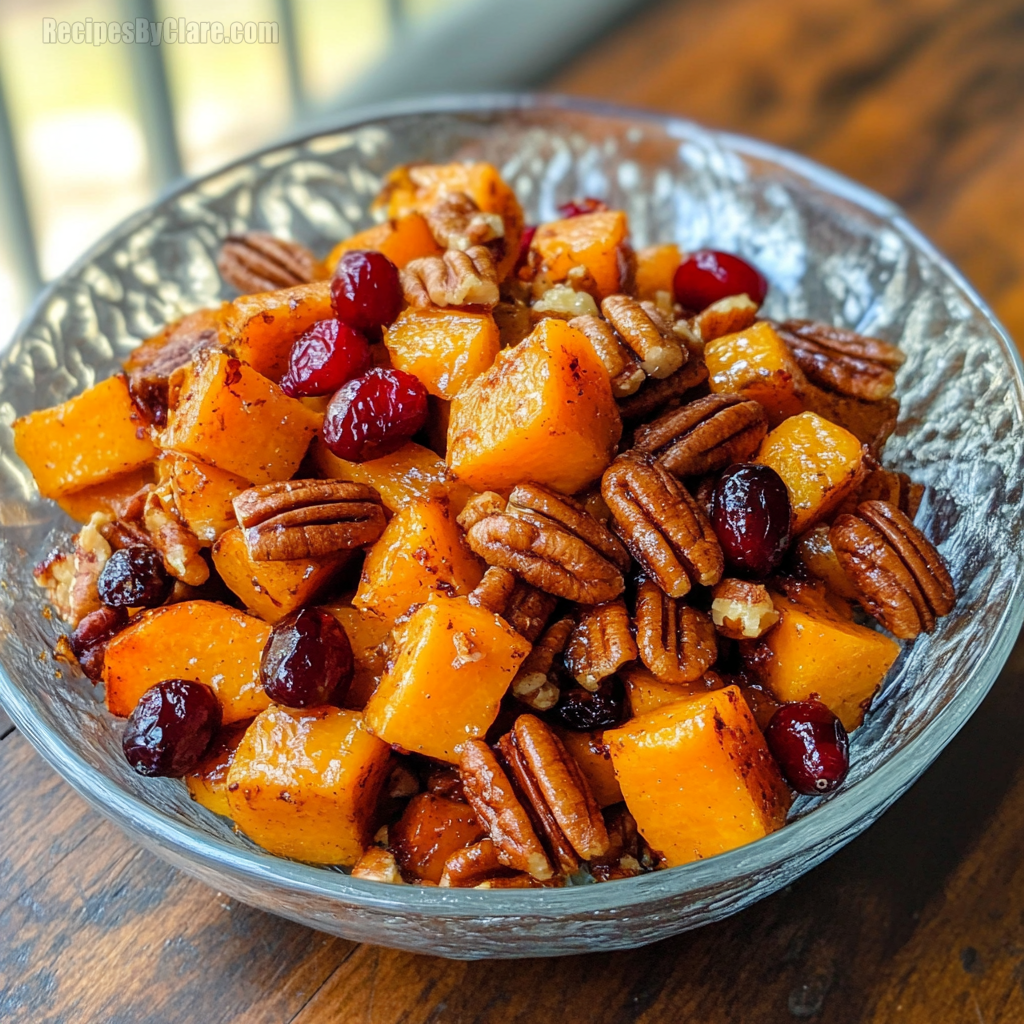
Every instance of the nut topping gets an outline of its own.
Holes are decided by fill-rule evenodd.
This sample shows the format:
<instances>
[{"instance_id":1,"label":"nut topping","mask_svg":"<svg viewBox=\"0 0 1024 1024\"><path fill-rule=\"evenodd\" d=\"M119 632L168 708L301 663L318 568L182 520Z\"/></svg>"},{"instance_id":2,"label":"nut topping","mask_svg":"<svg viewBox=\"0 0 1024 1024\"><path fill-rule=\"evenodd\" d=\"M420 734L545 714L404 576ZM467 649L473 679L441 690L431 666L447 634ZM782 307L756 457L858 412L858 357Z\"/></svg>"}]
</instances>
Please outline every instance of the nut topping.
<instances>
[{"instance_id":1,"label":"nut topping","mask_svg":"<svg viewBox=\"0 0 1024 1024\"><path fill-rule=\"evenodd\" d=\"M692 682L700 678L715 662L717 655L717 643L713 624L703 613L668 596L654 583L645 579L638 588L636 611L637 644L643 664L661 681L675 684Z\"/></svg>"},{"instance_id":2,"label":"nut topping","mask_svg":"<svg viewBox=\"0 0 1024 1024\"><path fill-rule=\"evenodd\" d=\"M598 316L589 315L576 317L569 321L569 325L579 330L588 338L595 352L607 371L611 380L613 394L618 398L623 398L635 393L646 380L646 375L636 356L622 344L610 325Z\"/></svg>"},{"instance_id":3,"label":"nut topping","mask_svg":"<svg viewBox=\"0 0 1024 1024\"><path fill-rule=\"evenodd\" d=\"M503 513L506 509L507 502L501 495L491 491L486 491L474 495L467 501L463 509L455 519L465 532L482 519L488 516Z\"/></svg>"},{"instance_id":4,"label":"nut topping","mask_svg":"<svg viewBox=\"0 0 1024 1024\"><path fill-rule=\"evenodd\" d=\"M494 306L500 299L494 261L489 250L482 246L472 246L467 250L449 249L441 256L430 256L412 260L400 273L403 291L407 302L415 307L477 305Z\"/></svg>"},{"instance_id":5,"label":"nut topping","mask_svg":"<svg viewBox=\"0 0 1024 1024\"><path fill-rule=\"evenodd\" d=\"M491 565L486 571L481 581L468 596L469 603L486 609L498 615L502 615L516 585L516 580L514 574L508 570Z\"/></svg>"},{"instance_id":6,"label":"nut topping","mask_svg":"<svg viewBox=\"0 0 1024 1024\"><path fill-rule=\"evenodd\" d=\"M492 840L486 838L454 852L446 859L439 886L443 888L455 887L462 888L469 888L478 886L497 877L509 875L509 870L499 858L498 852Z\"/></svg>"},{"instance_id":7,"label":"nut topping","mask_svg":"<svg viewBox=\"0 0 1024 1024\"><path fill-rule=\"evenodd\" d=\"M664 332L647 311L638 301L627 295L618 294L606 297L601 304L602 313L626 343L640 359L642 368L648 375L658 379L666 378L679 369L687 360L687 353L672 332Z\"/></svg>"},{"instance_id":8,"label":"nut topping","mask_svg":"<svg viewBox=\"0 0 1024 1024\"><path fill-rule=\"evenodd\" d=\"M681 597L690 591L693 581L708 586L718 582L724 570L724 558L721 548L707 517L683 486L662 466L647 456L626 454L617 458L605 473L602 482L602 494L614 518L615 528L635 558L671 597Z\"/></svg>"},{"instance_id":9,"label":"nut topping","mask_svg":"<svg viewBox=\"0 0 1024 1024\"><path fill-rule=\"evenodd\" d=\"M900 639L912 639L922 632L932 632L936 618L949 613L955 601L955 589L941 556L904 513L886 501L867 501L859 505L855 516L846 514L838 516L830 531L829 537L839 563L859 596L863 607L887 629Z\"/></svg>"},{"instance_id":10,"label":"nut topping","mask_svg":"<svg viewBox=\"0 0 1024 1024\"><path fill-rule=\"evenodd\" d=\"M565 651L565 665L580 685L594 693L598 690L601 680L615 673L620 666L637 658L637 647L631 632L629 614L624 601L620 598L614 601L582 609L579 620L572 633Z\"/></svg>"},{"instance_id":11,"label":"nut topping","mask_svg":"<svg viewBox=\"0 0 1024 1024\"><path fill-rule=\"evenodd\" d=\"M716 628L722 635L735 640L756 639L762 636L777 623L780 617L765 586L737 579L729 578L719 582L712 590L712 619Z\"/></svg>"},{"instance_id":12,"label":"nut topping","mask_svg":"<svg viewBox=\"0 0 1024 1024\"><path fill-rule=\"evenodd\" d=\"M350 877L390 884L404 884L395 856L388 850L374 846L367 848L353 867Z\"/></svg>"},{"instance_id":13,"label":"nut topping","mask_svg":"<svg viewBox=\"0 0 1024 1024\"><path fill-rule=\"evenodd\" d=\"M673 374L661 380L649 378L637 392L618 403L621 418L626 423L647 422L667 409L679 404L679 400L689 391L706 381L708 372L703 360L692 358Z\"/></svg>"},{"instance_id":14,"label":"nut topping","mask_svg":"<svg viewBox=\"0 0 1024 1024\"><path fill-rule=\"evenodd\" d=\"M237 288L244 294L260 293L307 283L314 279L316 259L306 247L296 242L283 240L265 232L248 232L241 235L228 236L223 243L217 261L218 269L223 279Z\"/></svg>"},{"instance_id":15,"label":"nut topping","mask_svg":"<svg viewBox=\"0 0 1024 1024\"><path fill-rule=\"evenodd\" d=\"M550 710L558 703L560 692L555 675L555 662L565 649L575 624L573 617L564 617L554 622L537 641L522 663L511 685L511 691L517 699L538 711Z\"/></svg>"},{"instance_id":16,"label":"nut topping","mask_svg":"<svg viewBox=\"0 0 1024 1024\"><path fill-rule=\"evenodd\" d=\"M531 643L535 642L542 633L557 605L558 599L554 596L538 589L520 580L516 585L507 603L503 617L522 637Z\"/></svg>"},{"instance_id":17,"label":"nut topping","mask_svg":"<svg viewBox=\"0 0 1024 1024\"><path fill-rule=\"evenodd\" d=\"M652 455L671 472L680 477L698 476L714 472L736 462L746 461L756 452L767 433L768 425L765 410L757 401L744 399L741 395L712 394L663 415L653 422L637 430L634 440L635 450Z\"/></svg>"},{"instance_id":18,"label":"nut topping","mask_svg":"<svg viewBox=\"0 0 1024 1024\"><path fill-rule=\"evenodd\" d=\"M424 215L434 239L444 248L465 251L474 246L481 245L505 237L505 224L500 214L482 212L470 196L462 192L445 193Z\"/></svg>"},{"instance_id":19,"label":"nut topping","mask_svg":"<svg viewBox=\"0 0 1024 1024\"><path fill-rule=\"evenodd\" d=\"M232 500L251 557L256 560L287 560L323 556L364 546L377 540L385 527L385 519L378 492L366 485L341 481L310 479L267 483L246 490Z\"/></svg>"}]
</instances>

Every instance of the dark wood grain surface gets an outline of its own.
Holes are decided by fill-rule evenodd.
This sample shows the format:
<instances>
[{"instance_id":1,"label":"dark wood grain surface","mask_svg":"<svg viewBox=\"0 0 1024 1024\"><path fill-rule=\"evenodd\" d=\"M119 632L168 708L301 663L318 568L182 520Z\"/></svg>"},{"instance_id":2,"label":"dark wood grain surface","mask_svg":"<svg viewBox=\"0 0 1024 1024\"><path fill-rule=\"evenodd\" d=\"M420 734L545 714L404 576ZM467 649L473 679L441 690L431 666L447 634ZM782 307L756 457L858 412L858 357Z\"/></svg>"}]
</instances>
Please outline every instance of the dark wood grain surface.
<instances>
[{"instance_id":1,"label":"dark wood grain surface","mask_svg":"<svg viewBox=\"0 0 1024 1024\"><path fill-rule=\"evenodd\" d=\"M816 1021L997 1024L1024 1020L1024 653L1017 650L986 703L925 777L870 831L798 883L726 922L637 951L548 961L464 964L378 949L324 936L254 911L189 880L138 849L90 810L40 761L0 713L0 1016L0 1020L30 1024L168 1024L371 1022L375 1024L484 1024L740 1022ZM1024 3L990 0L691 0L655 6L579 59L554 86L569 91L668 110L779 142L826 162L892 197L964 268L1019 339L1024 331Z\"/></svg>"}]
</instances>

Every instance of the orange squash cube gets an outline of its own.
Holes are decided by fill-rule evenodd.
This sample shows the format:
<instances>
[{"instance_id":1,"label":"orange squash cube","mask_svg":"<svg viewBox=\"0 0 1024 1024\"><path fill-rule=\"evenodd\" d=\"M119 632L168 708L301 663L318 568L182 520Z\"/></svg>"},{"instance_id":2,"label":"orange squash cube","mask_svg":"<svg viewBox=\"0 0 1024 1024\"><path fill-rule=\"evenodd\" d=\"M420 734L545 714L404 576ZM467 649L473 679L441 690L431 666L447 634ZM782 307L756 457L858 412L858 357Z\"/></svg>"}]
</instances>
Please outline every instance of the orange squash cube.
<instances>
[{"instance_id":1,"label":"orange squash cube","mask_svg":"<svg viewBox=\"0 0 1024 1024\"><path fill-rule=\"evenodd\" d=\"M228 798L230 813L238 828L261 847L276 855L321 864L353 866L371 837L377 801L389 769L390 749L367 732L360 713L331 707L295 709L275 705L262 712L250 725L237 750L228 773Z\"/></svg>"},{"instance_id":2,"label":"orange squash cube","mask_svg":"<svg viewBox=\"0 0 1024 1024\"><path fill-rule=\"evenodd\" d=\"M594 295L598 301L619 291L622 287L621 274L620 246L628 236L628 221L623 211L602 211L542 224L535 233L530 247L541 257L540 275L551 284L565 281L572 270L582 268L589 274L594 283Z\"/></svg>"},{"instance_id":3,"label":"orange squash cube","mask_svg":"<svg viewBox=\"0 0 1024 1024\"><path fill-rule=\"evenodd\" d=\"M383 223L364 230L337 244L323 262L324 277L332 277L339 260L345 252L357 249L380 251L400 269L412 260L433 255L440 255L443 251L434 238L424 217L417 213L411 213L396 220Z\"/></svg>"},{"instance_id":4,"label":"orange squash cube","mask_svg":"<svg viewBox=\"0 0 1024 1024\"><path fill-rule=\"evenodd\" d=\"M449 424L447 462L458 477L476 490L506 490L527 479L570 495L598 479L614 454L621 434L621 422L607 373L586 337L563 320L549 318L542 321L528 338L514 348L502 350L493 366L470 383L452 400Z\"/></svg>"},{"instance_id":5,"label":"orange squash cube","mask_svg":"<svg viewBox=\"0 0 1024 1024\"><path fill-rule=\"evenodd\" d=\"M779 622L765 637L763 643L771 656L764 661L763 679L778 699L787 702L804 700L815 697L825 703L850 732L861 724L865 710L900 652L899 644L883 634L857 624L843 616L825 600L799 600L773 593L773 602L781 617Z\"/></svg>"},{"instance_id":6,"label":"orange squash cube","mask_svg":"<svg viewBox=\"0 0 1024 1024\"><path fill-rule=\"evenodd\" d=\"M601 731L581 732L564 729L556 729L557 733L563 744L579 766L590 787L599 807L603 809L622 801L622 793L615 775L610 753Z\"/></svg>"},{"instance_id":7,"label":"orange squash cube","mask_svg":"<svg viewBox=\"0 0 1024 1024\"><path fill-rule=\"evenodd\" d=\"M313 602L351 559L353 553L346 551L320 558L258 561L251 558L241 528L236 526L223 534L212 548L213 563L225 585L243 601L249 611L270 623L276 623L304 605Z\"/></svg>"},{"instance_id":8,"label":"orange squash cube","mask_svg":"<svg viewBox=\"0 0 1024 1024\"><path fill-rule=\"evenodd\" d=\"M109 642L105 653L103 679L106 686L106 705L112 714L122 717L129 715L144 692L160 681L176 678L199 681L213 688L221 704L224 724L251 718L270 704L259 680L259 663L270 632L270 625L222 604L195 599L142 612Z\"/></svg>"},{"instance_id":9,"label":"orange squash cube","mask_svg":"<svg viewBox=\"0 0 1024 1024\"><path fill-rule=\"evenodd\" d=\"M184 779L191 798L202 806L219 815L230 817L227 788L227 776L236 751L248 726L249 722L237 722L220 730L199 763Z\"/></svg>"},{"instance_id":10,"label":"orange squash cube","mask_svg":"<svg viewBox=\"0 0 1024 1024\"><path fill-rule=\"evenodd\" d=\"M756 840L782 827L792 799L739 687L730 686L663 706L604 734L626 803L643 837L670 867L709 857Z\"/></svg>"},{"instance_id":11,"label":"orange squash cube","mask_svg":"<svg viewBox=\"0 0 1024 1024\"><path fill-rule=\"evenodd\" d=\"M864 474L863 458L866 450L857 437L842 427L811 412L804 412L786 420L770 432L763 442L754 461L774 469L786 484L792 506L794 535L800 534L817 521L828 516L859 483Z\"/></svg>"},{"instance_id":12,"label":"orange squash cube","mask_svg":"<svg viewBox=\"0 0 1024 1024\"><path fill-rule=\"evenodd\" d=\"M639 249L636 254L635 287L638 299L655 301L658 292L665 292L674 297L674 275L683 260L678 245L672 243L651 246Z\"/></svg>"},{"instance_id":13,"label":"orange squash cube","mask_svg":"<svg viewBox=\"0 0 1024 1024\"><path fill-rule=\"evenodd\" d=\"M812 576L823 581L830 590L839 597L849 601L859 601L859 594L841 566L831 545L828 524L821 524L805 532L796 545L797 556Z\"/></svg>"},{"instance_id":14,"label":"orange squash cube","mask_svg":"<svg viewBox=\"0 0 1024 1024\"><path fill-rule=\"evenodd\" d=\"M167 428L160 439L161 447L184 453L206 464L233 474L255 484L288 479L294 475L322 421L322 417L308 409L299 401L284 394L277 385L248 366L222 352L202 353L183 373L180 387L173 393Z\"/></svg>"},{"instance_id":15,"label":"orange squash cube","mask_svg":"<svg viewBox=\"0 0 1024 1024\"><path fill-rule=\"evenodd\" d=\"M411 307L403 311L383 335L394 367L415 375L431 394L443 399L452 399L463 386L491 367L501 347L497 325L490 313L452 308L436 308L422 309Z\"/></svg>"},{"instance_id":16,"label":"orange squash cube","mask_svg":"<svg viewBox=\"0 0 1024 1024\"><path fill-rule=\"evenodd\" d=\"M465 597L449 599L434 594L394 631L398 652L366 706L364 714L368 728L383 741L415 753L457 764L464 742L483 737L496 718L500 702L531 645L496 614L471 604Z\"/></svg>"},{"instance_id":17,"label":"orange squash cube","mask_svg":"<svg viewBox=\"0 0 1024 1024\"><path fill-rule=\"evenodd\" d=\"M432 592L451 597L468 594L482 579L483 564L470 550L447 502L440 500L414 501L395 515L367 555L353 604L358 608L372 610L391 623L415 604L425 601Z\"/></svg>"},{"instance_id":18,"label":"orange squash cube","mask_svg":"<svg viewBox=\"0 0 1024 1024\"><path fill-rule=\"evenodd\" d=\"M224 533L238 524L232 503L233 498L250 487L250 482L239 476L178 453L170 453L165 457L167 464L166 470L177 510L187 526L204 545L212 544Z\"/></svg>"},{"instance_id":19,"label":"orange squash cube","mask_svg":"<svg viewBox=\"0 0 1024 1024\"><path fill-rule=\"evenodd\" d=\"M57 502L66 514L79 523L87 523L94 512L108 512L117 515L124 503L146 485L155 482L155 464L151 462L137 469L84 489L72 492L57 498Z\"/></svg>"},{"instance_id":20,"label":"orange squash cube","mask_svg":"<svg viewBox=\"0 0 1024 1024\"><path fill-rule=\"evenodd\" d=\"M339 620L349 640L353 655L354 675L343 705L354 710L362 710L378 685L385 668L392 623L372 611L358 609L348 603L335 602L323 606Z\"/></svg>"},{"instance_id":21,"label":"orange squash cube","mask_svg":"<svg viewBox=\"0 0 1024 1024\"><path fill-rule=\"evenodd\" d=\"M131 398L124 375L118 374L100 382L79 395L55 407L31 413L16 420L13 425L15 453L27 464L43 497L55 498L108 482L153 462L157 454L149 429Z\"/></svg>"},{"instance_id":22,"label":"orange squash cube","mask_svg":"<svg viewBox=\"0 0 1024 1024\"><path fill-rule=\"evenodd\" d=\"M799 394L805 378L786 345L768 322L759 320L746 330L716 338L704 347L711 391L718 393L737 393L761 403L767 412L770 426L775 426L785 418L801 412L805 408Z\"/></svg>"},{"instance_id":23,"label":"orange squash cube","mask_svg":"<svg viewBox=\"0 0 1024 1024\"><path fill-rule=\"evenodd\" d=\"M625 686L633 717L639 717L668 704L707 692L715 687L714 675L710 684L707 677L701 677L691 682L678 684L663 682L642 666L630 666L618 672Z\"/></svg>"},{"instance_id":24,"label":"orange squash cube","mask_svg":"<svg viewBox=\"0 0 1024 1024\"><path fill-rule=\"evenodd\" d=\"M425 791L413 797L400 818L388 831L388 845L406 877L427 881L436 884L440 882L446 860L451 854L484 838L487 832L476 819L470 806Z\"/></svg>"}]
</instances>

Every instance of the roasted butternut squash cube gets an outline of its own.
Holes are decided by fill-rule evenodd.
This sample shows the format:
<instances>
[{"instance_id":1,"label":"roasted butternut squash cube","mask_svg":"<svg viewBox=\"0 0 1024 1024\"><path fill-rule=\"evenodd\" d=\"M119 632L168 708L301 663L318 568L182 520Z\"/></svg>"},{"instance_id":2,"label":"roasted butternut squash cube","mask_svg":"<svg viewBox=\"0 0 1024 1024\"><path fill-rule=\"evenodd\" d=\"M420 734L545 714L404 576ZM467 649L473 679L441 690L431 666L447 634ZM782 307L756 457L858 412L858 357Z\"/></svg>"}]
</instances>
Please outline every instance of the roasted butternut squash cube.
<instances>
[{"instance_id":1,"label":"roasted butternut squash cube","mask_svg":"<svg viewBox=\"0 0 1024 1024\"><path fill-rule=\"evenodd\" d=\"M339 260L345 252L358 249L380 251L400 269L414 259L440 254L444 251L434 238L424 217L418 213L411 213L395 220L376 225L354 235L335 246L323 263L325 277L332 276Z\"/></svg>"},{"instance_id":2,"label":"roasted butternut squash cube","mask_svg":"<svg viewBox=\"0 0 1024 1024\"><path fill-rule=\"evenodd\" d=\"M353 866L370 840L377 801L389 769L390 749L368 732L359 713L332 707L294 709L275 705L262 712L250 725L237 750L228 775L228 799L231 816L240 830L257 844L275 855L321 864Z\"/></svg>"},{"instance_id":3,"label":"roasted butternut squash cube","mask_svg":"<svg viewBox=\"0 0 1024 1024\"><path fill-rule=\"evenodd\" d=\"M227 776L236 751L248 726L249 722L237 722L220 730L199 763L184 779L191 798L202 806L219 815L230 817L227 788Z\"/></svg>"},{"instance_id":4,"label":"roasted butternut squash cube","mask_svg":"<svg viewBox=\"0 0 1024 1024\"><path fill-rule=\"evenodd\" d=\"M746 330L725 335L710 342L704 347L711 391L718 393L737 393L761 403L767 412L770 426L775 426L785 418L801 412L804 406L799 393L805 377L784 342L768 322L759 320Z\"/></svg>"},{"instance_id":5,"label":"roasted butternut squash cube","mask_svg":"<svg viewBox=\"0 0 1024 1024\"><path fill-rule=\"evenodd\" d=\"M142 694L160 681L176 678L199 681L211 687L221 703L224 725L253 717L270 704L258 677L261 654L271 631L269 624L217 602L193 600L144 611L110 641L106 649L103 676L108 710L123 718L132 712Z\"/></svg>"},{"instance_id":6,"label":"roasted butternut squash cube","mask_svg":"<svg viewBox=\"0 0 1024 1024\"><path fill-rule=\"evenodd\" d=\"M763 643L770 656L763 661L763 679L778 699L785 702L806 700L815 697L825 703L850 732L861 724L865 710L900 652L900 646L888 636L860 625L843 616L825 600L798 600L773 592L772 598L781 620L766 636Z\"/></svg>"},{"instance_id":7,"label":"roasted butternut squash cube","mask_svg":"<svg viewBox=\"0 0 1024 1024\"><path fill-rule=\"evenodd\" d=\"M620 671L619 675L625 686L633 717L638 717L668 704L707 692L717 686L717 676L701 677L691 682L677 684L663 682L642 666L630 666Z\"/></svg>"},{"instance_id":8,"label":"roasted butternut squash cube","mask_svg":"<svg viewBox=\"0 0 1024 1024\"><path fill-rule=\"evenodd\" d=\"M50 499L105 483L153 462L157 454L149 429L131 398L125 377L119 374L100 382L79 395L55 407L31 413L16 420L13 425L14 450L30 469L41 494Z\"/></svg>"},{"instance_id":9,"label":"roasted butternut squash cube","mask_svg":"<svg viewBox=\"0 0 1024 1024\"><path fill-rule=\"evenodd\" d=\"M361 463L350 462L336 456L318 439L312 450L313 463L324 477L367 484L375 488L381 496L383 505L391 512L398 512L416 500L447 499L454 514L458 515L474 492L469 486L458 480L442 458L429 448L410 442L391 454Z\"/></svg>"},{"instance_id":10,"label":"roasted butternut squash cube","mask_svg":"<svg viewBox=\"0 0 1024 1024\"><path fill-rule=\"evenodd\" d=\"M541 258L540 274L550 283L564 282L573 270L581 267L593 282L593 294L598 301L622 289L620 247L628 235L628 221L623 211L601 211L542 224L537 230L530 246Z\"/></svg>"},{"instance_id":11,"label":"roasted butternut squash cube","mask_svg":"<svg viewBox=\"0 0 1024 1024\"><path fill-rule=\"evenodd\" d=\"M301 607L314 601L331 583L340 571L351 560L352 552L344 551L325 557L258 561L251 558L241 528L236 526L223 534L213 547L212 558L216 569L226 586L240 598L250 612L270 623L276 623Z\"/></svg>"},{"instance_id":12,"label":"roasted butternut squash cube","mask_svg":"<svg viewBox=\"0 0 1024 1024\"><path fill-rule=\"evenodd\" d=\"M531 645L496 614L470 604L467 598L445 598L434 594L394 631L397 654L365 708L366 725L378 737L405 750L456 764L465 741L483 737L497 716L502 698Z\"/></svg>"},{"instance_id":13,"label":"roasted butternut squash cube","mask_svg":"<svg viewBox=\"0 0 1024 1024\"><path fill-rule=\"evenodd\" d=\"M80 523L87 523L94 512L107 512L118 515L125 502L146 485L155 481L155 464L151 462L137 469L84 489L61 496L56 499L61 508L73 519Z\"/></svg>"},{"instance_id":14,"label":"roasted butternut squash cube","mask_svg":"<svg viewBox=\"0 0 1024 1024\"><path fill-rule=\"evenodd\" d=\"M160 439L161 446L189 455L206 464L233 474L255 484L290 479L294 474L323 418L283 393L278 386L255 370L222 352L204 352L183 372L180 386L173 396L167 427Z\"/></svg>"},{"instance_id":15,"label":"roasted butternut squash cube","mask_svg":"<svg viewBox=\"0 0 1024 1024\"><path fill-rule=\"evenodd\" d=\"M763 442L755 461L774 469L786 484L793 512L793 532L796 536L832 512L858 484L864 475L863 459L866 450L857 437L843 428L810 411L789 418L770 432Z\"/></svg>"},{"instance_id":16,"label":"roasted butternut squash cube","mask_svg":"<svg viewBox=\"0 0 1024 1024\"><path fill-rule=\"evenodd\" d=\"M549 318L542 321L528 338L514 348L502 350L493 366L470 383L452 400L448 437L447 462L458 477L476 490L506 490L527 479L568 494L581 490L600 476L615 452L621 433L621 423L607 374L586 337L563 320Z\"/></svg>"},{"instance_id":17,"label":"roasted butternut squash cube","mask_svg":"<svg viewBox=\"0 0 1024 1024\"><path fill-rule=\"evenodd\" d=\"M354 675L344 705L354 710L362 710L378 685L385 668L392 623L372 611L358 609L346 602L333 602L323 606L338 619L349 640L353 655Z\"/></svg>"},{"instance_id":18,"label":"roasted butternut squash cube","mask_svg":"<svg viewBox=\"0 0 1024 1024\"><path fill-rule=\"evenodd\" d=\"M388 829L388 848L392 850L405 878L423 880L436 884L440 882L446 860L451 854L484 838L487 832L479 823L468 804L460 803L432 793L426 792L413 796L399 820Z\"/></svg>"},{"instance_id":19,"label":"roasted butternut squash cube","mask_svg":"<svg viewBox=\"0 0 1024 1024\"><path fill-rule=\"evenodd\" d=\"M451 597L468 594L479 582L483 573L483 564L470 550L447 502L436 500L416 501L397 512L367 555L353 604L358 608L372 610L392 623L414 604L424 602L432 592Z\"/></svg>"},{"instance_id":20,"label":"roasted butternut squash cube","mask_svg":"<svg viewBox=\"0 0 1024 1024\"><path fill-rule=\"evenodd\" d=\"M831 545L828 524L821 524L805 532L796 545L797 556L812 576L823 581L834 594L848 601L859 601L858 592L841 566Z\"/></svg>"},{"instance_id":21,"label":"roasted butternut squash cube","mask_svg":"<svg viewBox=\"0 0 1024 1024\"><path fill-rule=\"evenodd\" d=\"M660 707L604 734L627 806L636 820L639 831L670 867L709 857L756 840L782 827L792 798L738 687L730 686Z\"/></svg>"},{"instance_id":22,"label":"roasted butternut squash cube","mask_svg":"<svg viewBox=\"0 0 1024 1024\"><path fill-rule=\"evenodd\" d=\"M286 371L293 342L315 323L335 316L331 303L330 281L324 280L273 291L240 297L234 300L226 317L233 350L238 357L264 376L278 383Z\"/></svg>"},{"instance_id":23,"label":"roasted butternut squash cube","mask_svg":"<svg viewBox=\"0 0 1024 1024\"><path fill-rule=\"evenodd\" d=\"M410 307L402 312L384 334L384 340L395 368L411 373L419 379L431 394L443 399L452 399L463 386L491 367L501 347L498 328L492 316L486 312L448 308L421 309Z\"/></svg>"},{"instance_id":24,"label":"roasted butternut squash cube","mask_svg":"<svg viewBox=\"0 0 1024 1024\"><path fill-rule=\"evenodd\" d=\"M211 466L185 455L170 452L165 458L167 462L166 470L177 510L187 526L204 545L212 544L224 533L238 524L232 502L233 498L250 487L250 482L230 472Z\"/></svg>"},{"instance_id":25,"label":"roasted butternut squash cube","mask_svg":"<svg viewBox=\"0 0 1024 1024\"><path fill-rule=\"evenodd\" d=\"M677 244L669 243L650 246L639 249L636 254L635 283L636 295L642 300L655 300L659 291L667 293L670 297L674 297L674 274L683 260Z\"/></svg>"},{"instance_id":26,"label":"roasted butternut squash cube","mask_svg":"<svg viewBox=\"0 0 1024 1024\"><path fill-rule=\"evenodd\" d=\"M558 729L557 733L563 744L579 766L598 804L602 809L623 801L622 793L615 775L609 750L604 740L602 731L579 732L565 729Z\"/></svg>"}]
</instances>

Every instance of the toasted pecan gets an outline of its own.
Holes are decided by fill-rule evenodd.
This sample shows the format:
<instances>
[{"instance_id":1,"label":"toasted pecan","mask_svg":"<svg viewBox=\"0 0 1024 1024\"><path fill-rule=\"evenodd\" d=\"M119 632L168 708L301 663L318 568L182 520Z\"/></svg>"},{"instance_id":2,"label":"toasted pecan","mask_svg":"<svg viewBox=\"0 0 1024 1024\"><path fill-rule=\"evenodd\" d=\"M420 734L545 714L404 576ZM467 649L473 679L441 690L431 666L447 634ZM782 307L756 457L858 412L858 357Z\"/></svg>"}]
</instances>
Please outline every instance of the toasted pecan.
<instances>
[{"instance_id":1,"label":"toasted pecan","mask_svg":"<svg viewBox=\"0 0 1024 1024\"><path fill-rule=\"evenodd\" d=\"M623 599L619 598L610 602L581 609L579 617L564 652L566 667L580 685L592 692L596 692L602 680L614 674L621 666L637 657L637 647L632 635L630 617Z\"/></svg>"},{"instance_id":2,"label":"toasted pecan","mask_svg":"<svg viewBox=\"0 0 1024 1024\"><path fill-rule=\"evenodd\" d=\"M636 607L637 644L642 662L657 678L668 683L684 683L698 680L714 663L717 656L717 646L714 625L703 613L667 595L653 582L645 579L638 588Z\"/></svg>"},{"instance_id":3,"label":"toasted pecan","mask_svg":"<svg viewBox=\"0 0 1024 1024\"><path fill-rule=\"evenodd\" d=\"M544 630L558 603L558 598L537 588L519 579L508 600L503 616L513 629L531 643L534 643Z\"/></svg>"},{"instance_id":4,"label":"toasted pecan","mask_svg":"<svg viewBox=\"0 0 1024 1024\"><path fill-rule=\"evenodd\" d=\"M310 282L314 279L316 259L310 250L299 243L278 238L266 232L253 231L227 237L222 244L217 261L218 269L223 279L237 288L244 294L260 293L294 286Z\"/></svg>"},{"instance_id":5,"label":"toasted pecan","mask_svg":"<svg viewBox=\"0 0 1024 1024\"><path fill-rule=\"evenodd\" d=\"M555 671L555 661L564 651L576 622L570 615L553 622L537 640L533 647L522 663L511 685L511 691L518 700L538 711L549 710L557 704L560 694Z\"/></svg>"},{"instance_id":6,"label":"toasted pecan","mask_svg":"<svg viewBox=\"0 0 1024 1024\"><path fill-rule=\"evenodd\" d=\"M500 299L495 265L490 251L484 246L475 245L466 250L449 249L441 256L427 256L410 261L400 272L402 287L407 302L416 307L477 305L494 306Z\"/></svg>"},{"instance_id":7,"label":"toasted pecan","mask_svg":"<svg viewBox=\"0 0 1024 1024\"><path fill-rule=\"evenodd\" d=\"M481 581L468 596L469 603L486 609L497 614L502 615L516 585L516 579L513 573L506 569L494 566L490 566L485 572Z\"/></svg>"},{"instance_id":8,"label":"toasted pecan","mask_svg":"<svg viewBox=\"0 0 1024 1024\"><path fill-rule=\"evenodd\" d=\"M424 215L427 224L436 241L445 249L467 250L474 246L483 245L505 236L505 224L500 214L483 212L472 198L464 192L444 193Z\"/></svg>"},{"instance_id":9,"label":"toasted pecan","mask_svg":"<svg viewBox=\"0 0 1024 1024\"><path fill-rule=\"evenodd\" d=\"M598 316L586 315L576 317L569 321L569 326L579 330L588 338L595 352L609 374L615 398L624 398L635 393L646 380L646 375L636 355L622 343L609 323Z\"/></svg>"},{"instance_id":10,"label":"toasted pecan","mask_svg":"<svg viewBox=\"0 0 1024 1024\"><path fill-rule=\"evenodd\" d=\"M636 393L618 402L620 416L625 423L646 422L675 405L689 392L707 381L708 373L704 360L691 357L688 362L668 377L658 380L649 377Z\"/></svg>"},{"instance_id":11,"label":"toasted pecan","mask_svg":"<svg viewBox=\"0 0 1024 1024\"><path fill-rule=\"evenodd\" d=\"M687 360L688 354L674 334L663 329L662 325L640 302L628 295L617 294L606 297L601 304L602 313L637 356L645 373L657 379L666 378L678 370Z\"/></svg>"}]
</instances>

